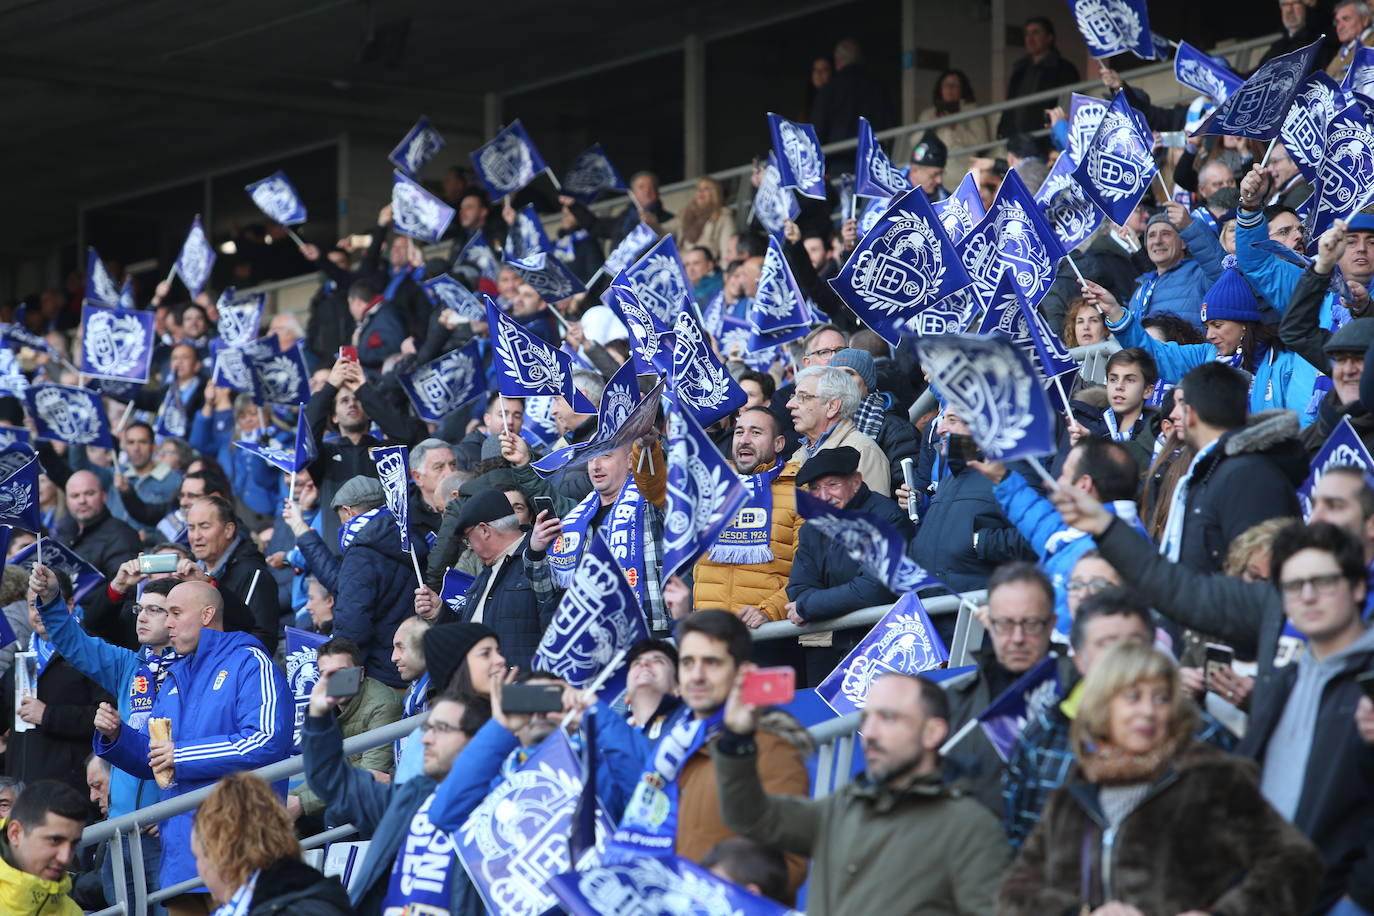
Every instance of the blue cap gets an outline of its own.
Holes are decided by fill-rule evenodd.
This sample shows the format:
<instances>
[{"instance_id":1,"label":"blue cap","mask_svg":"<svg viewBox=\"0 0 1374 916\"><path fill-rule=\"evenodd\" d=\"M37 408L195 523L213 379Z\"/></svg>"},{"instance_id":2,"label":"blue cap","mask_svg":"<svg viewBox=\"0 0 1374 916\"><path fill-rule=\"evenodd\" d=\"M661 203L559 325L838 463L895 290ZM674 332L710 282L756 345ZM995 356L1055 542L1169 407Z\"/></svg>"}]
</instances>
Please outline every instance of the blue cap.
<instances>
[{"instance_id":1,"label":"blue cap","mask_svg":"<svg viewBox=\"0 0 1374 916\"><path fill-rule=\"evenodd\" d=\"M1218 280L1204 296L1200 313L1201 321L1205 323L1210 320L1227 320L1241 322L1259 322L1263 320L1254 292L1239 270L1226 268Z\"/></svg>"},{"instance_id":2,"label":"blue cap","mask_svg":"<svg viewBox=\"0 0 1374 916\"><path fill-rule=\"evenodd\" d=\"M1354 215L1347 223L1347 232L1369 232L1374 233L1374 215L1362 212Z\"/></svg>"}]
</instances>

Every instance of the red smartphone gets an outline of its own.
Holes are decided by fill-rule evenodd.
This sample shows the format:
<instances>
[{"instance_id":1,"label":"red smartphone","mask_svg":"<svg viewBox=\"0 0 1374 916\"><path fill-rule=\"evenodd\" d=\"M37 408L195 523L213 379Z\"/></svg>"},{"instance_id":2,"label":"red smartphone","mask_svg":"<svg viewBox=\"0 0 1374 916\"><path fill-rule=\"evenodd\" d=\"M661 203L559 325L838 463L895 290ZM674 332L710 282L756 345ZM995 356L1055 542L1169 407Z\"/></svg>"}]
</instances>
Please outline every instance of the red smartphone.
<instances>
[{"instance_id":1,"label":"red smartphone","mask_svg":"<svg viewBox=\"0 0 1374 916\"><path fill-rule=\"evenodd\" d=\"M793 668L786 666L761 668L746 673L741 685L741 699L747 704L757 706L773 706L784 705L791 702L795 695L795 672Z\"/></svg>"},{"instance_id":2,"label":"red smartphone","mask_svg":"<svg viewBox=\"0 0 1374 916\"><path fill-rule=\"evenodd\" d=\"M338 359L357 362L359 358L358 353L356 348L352 346L340 346L338 354Z\"/></svg>"}]
</instances>

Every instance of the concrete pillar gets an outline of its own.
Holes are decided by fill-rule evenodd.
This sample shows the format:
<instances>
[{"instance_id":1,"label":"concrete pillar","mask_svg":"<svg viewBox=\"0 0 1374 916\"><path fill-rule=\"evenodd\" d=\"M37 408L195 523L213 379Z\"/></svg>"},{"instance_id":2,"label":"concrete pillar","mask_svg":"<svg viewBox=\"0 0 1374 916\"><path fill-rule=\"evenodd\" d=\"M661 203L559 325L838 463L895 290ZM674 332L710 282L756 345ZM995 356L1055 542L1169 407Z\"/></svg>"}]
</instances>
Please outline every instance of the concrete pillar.
<instances>
[{"instance_id":1,"label":"concrete pillar","mask_svg":"<svg viewBox=\"0 0 1374 916\"><path fill-rule=\"evenodd\" d=\"M911 124L916 121L920 110L918 95L916 63L915 59L917 44L917 0L902 0L900 18L901 57L900 100L900 124Z\"/></svg>"},{"instance_id":2,"label":"concrete pillar","mask_svg":"<svg viewBox=\"0 0 1374 916\"><path fill-rule=\"evenodd\" d=\"M683 43L684 59L683 140L684 170L683 179L691 179L706 173L706 87L705 40L698 34L693 33L686 36Z\"/></svg>"},{"instance_id":3,"label":"concrete pillar","mask_svg":"<svg viewBox=\"0 0 1374 916\"><path fill-rule=\"evenodd\" d=\"M488 92L483 96L483 113L484 119L483 142L490 140L500 129L502 125L502 98L498 93Z\"/></svg>"},{"instance_id":4,"label":"concrete pillar","mask_svg":"<svg viewBox=\"0 0 1374 916\"><path fill-rule=\"evenodd\" d=\"M1008 76L1006 46L1006 0L991 0L990 49L990 77L992 85L992 101L1004 101Z\"/></svg>"}]
</instances>

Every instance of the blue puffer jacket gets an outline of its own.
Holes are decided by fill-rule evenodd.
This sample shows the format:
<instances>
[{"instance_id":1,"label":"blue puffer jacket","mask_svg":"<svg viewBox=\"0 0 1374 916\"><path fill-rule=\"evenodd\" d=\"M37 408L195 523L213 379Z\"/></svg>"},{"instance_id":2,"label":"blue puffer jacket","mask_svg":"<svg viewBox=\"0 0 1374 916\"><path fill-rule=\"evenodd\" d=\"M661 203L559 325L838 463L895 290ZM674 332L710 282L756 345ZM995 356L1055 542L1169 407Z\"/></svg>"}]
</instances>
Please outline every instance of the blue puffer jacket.
<instances>
[{"instance_id":1,"label":"blue puffer jacket","mask_svg":"<svg viewBox=\"0 0 1374 916\"><path fill-rule=\"evenodd\" d=\"M58 654L80 672L116 698L121 721L128 723L131 712L131 700L139 686L151 691L153 685L134 685L134 676L147 658L147 648L137 652L113 645L86 633L77 617L69 612L58 596L39 609L43 623ZM110 780L109 817L114 818L159 800L155 781L141 779L119 768L112 768Z\"/></svg>"},{"instance_id":2,"label":"blue puffer jacket","mask_svg":"<svg viewBox=\"0 0 1374 916\"><path fill-rule=\"evenodd\" d=\"M411 557L401 550L399 532L394 519L384 512L371 519L344 552L339 563L335 590L334 635L347 637L362 649L368 674L394 688L405 685L390 658L394 633L400 623L414 614L415 575ZM412 536L411 540L422 569L426 563L427 549L424 539ZM301 540L303 549L314 567L318 556L306 549L306 540L316 537L309 532Z\"/></svg>"},{"instance_id":3,"label":"blue puffer jacket","mask_svg":"<svg viewBox=\"0 0 1374 916\"><path fill-rule=\"evenodd\" d=\"M259 641L247 633L202 629L197 650L171 666L168 680L154 701L152 716L170 718L174 748L175 784L159 793L163 800L213 784L227 773L253 769L284 759L291 754L293 733L293 700L284 675L272 662ZM190 845L193 811L165 820L161 829L164 851L160 878L163 888L198 876ZM147 735L123 727L112 744L96 732L95 751L114 765L146 781L154 777L148 763L149 741ZM284 799L287 785L285 779L274 786Z\"/></svg>"},{"instance_id":4,"label":"blue puffer jacket","mask_svg":"<svg viewBox=\"0 0 1374 916\"><path fill-rule=\"evenodd\" d=\"M261 458L243 449L234 447L235 418L233 410L220 410L207 417L202 413L196 413L191 424L190 446L203 454L214 456L229 477L235 495L251 510L261 515L274 515L279 505L277 493L281 483L281 473Z\"/></svg>"},{"instance_id":5,"label":"blue puffer jacket","mask_svg":"<svg viewBox=\"0 0 1374 916\"><path fill-rule=\"evenodd\" d=\"M1265 410L1279 408L1292 410L1298 414L1302 427L1311 424L1318 415L1322 391L1314 396L1318 380L1322 375L1312 365L1292 351L1271 344L1269 351L1261 355L1250 391L1249 410L1253 414ZM1216 359L1216 349L1210 344L1184 344L1157 341L1140 327L1134 312L1127 311L1118 324L1107 323L1107 327L1123 347L1140 347L1150 353L1158 367L1160 378L1175 385L1190 369Z\"/></svg>"},{"instance_id":6,"label":"blue puffer jacket","mask_svg":"<svg viewBox=\"0 0 1374 916\"><path fill-rule=\"evenodd\" d=\"M1267 225L1262 213L1248 213L1240 211L1236 220L1236 256L1237 266L1254 287L1281 315L1286 312L1290 300L1304 269L1267 252L1253 247L1255 243L1268 241ZM1333 329L1333 311L1340 306L1334 293L1327 293L1322 302L1318 318L1321 328Z\"/></svg>"}]
</instances>

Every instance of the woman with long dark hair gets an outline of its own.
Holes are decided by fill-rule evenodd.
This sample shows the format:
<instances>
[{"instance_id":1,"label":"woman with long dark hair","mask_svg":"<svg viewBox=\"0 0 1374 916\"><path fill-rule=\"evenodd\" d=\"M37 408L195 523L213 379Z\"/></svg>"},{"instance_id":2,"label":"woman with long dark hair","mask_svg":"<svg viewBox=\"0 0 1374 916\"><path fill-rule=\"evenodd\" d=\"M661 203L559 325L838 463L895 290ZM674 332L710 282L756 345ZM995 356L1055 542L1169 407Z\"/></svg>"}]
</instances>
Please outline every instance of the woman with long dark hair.
<instances>
[{"instance_id":1,"label":"woman with long dark hair","mask_svg":"<svg viewBox=\"0 0 1374 916\"><path fill-rule=\"evenodd\" d=\"M923 122L977 107L971 82L962 70L950 68L943 71L935 80L932 91L932 104L919 114L918 121ZM990 142L995 138L995 124L990 116L981 116L934 129L936 134L950 152ZM945 167L947 187L954 187L968 170L973 155L950 155ZM987 150L976 155L987 155Z\"/></svg>"}]
</instances>

